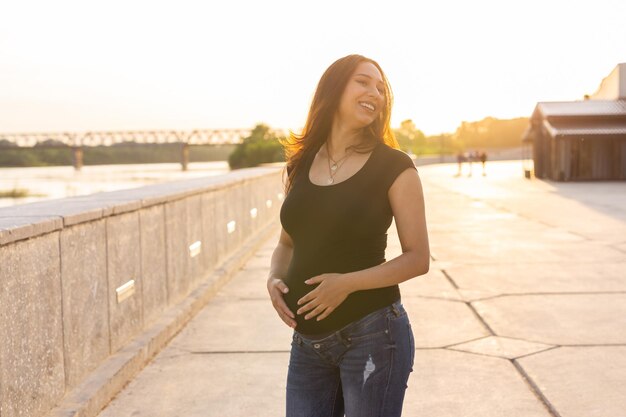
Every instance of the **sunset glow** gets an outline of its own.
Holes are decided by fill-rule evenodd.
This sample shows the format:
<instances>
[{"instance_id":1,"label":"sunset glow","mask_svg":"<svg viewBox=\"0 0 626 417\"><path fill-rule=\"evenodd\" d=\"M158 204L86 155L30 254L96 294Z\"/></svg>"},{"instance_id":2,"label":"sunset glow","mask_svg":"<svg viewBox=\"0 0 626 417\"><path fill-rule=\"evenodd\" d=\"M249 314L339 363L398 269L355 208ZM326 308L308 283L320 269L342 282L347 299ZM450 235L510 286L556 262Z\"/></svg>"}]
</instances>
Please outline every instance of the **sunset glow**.
<instances>
[{"instance_id":1,"label":"sunset glow","mask_svg":"<svg viewBox=\"0 0 626 417\"><path fill-rule=\"evenodd\" d=\"M464 120L479 120L487 116L502 118L529 116L537 101L577 100L595 91L603 78L620 62L626 62L626 2L605 0L577 4L563 0L515 2L481 0L474 2L448 1L419 3L394 1L387 4L372 1L312 2L280 1L181 2L115 1L95 3L63 0L55 2L34 1L6 2L0 9L4 19L0 31L0 132L21 132L46 130L240 128L264 122L275 128L298 129L303 123L316 83L326 67L336 59L353 52L375 58L387 73L396 97L392 125L409 118L427 134L453 131Z\"/></svg>"}]
</instances>

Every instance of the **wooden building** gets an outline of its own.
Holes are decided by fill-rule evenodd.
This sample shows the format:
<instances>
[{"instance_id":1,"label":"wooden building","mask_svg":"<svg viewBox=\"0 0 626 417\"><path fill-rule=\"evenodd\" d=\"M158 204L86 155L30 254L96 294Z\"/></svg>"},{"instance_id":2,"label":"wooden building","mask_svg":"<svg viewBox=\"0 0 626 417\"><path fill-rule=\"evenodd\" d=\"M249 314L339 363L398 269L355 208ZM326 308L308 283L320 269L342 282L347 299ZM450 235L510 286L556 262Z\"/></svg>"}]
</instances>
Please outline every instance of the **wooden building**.
<instances>
[{"instance_id":1,"label":"wooden building","mask_svg":"<svg viewBox=\"0 0 626 417\"><path fill-rule=\"evenodd\" d=\"M621 64L603 81L597 93L582 101L566 102L542 102L538 103L531 117L529 126L524 134L523 141L532 143L532 157L535 177L560 181L593 180L626 180L626 64Z\"/></svg>"}]
</instances>

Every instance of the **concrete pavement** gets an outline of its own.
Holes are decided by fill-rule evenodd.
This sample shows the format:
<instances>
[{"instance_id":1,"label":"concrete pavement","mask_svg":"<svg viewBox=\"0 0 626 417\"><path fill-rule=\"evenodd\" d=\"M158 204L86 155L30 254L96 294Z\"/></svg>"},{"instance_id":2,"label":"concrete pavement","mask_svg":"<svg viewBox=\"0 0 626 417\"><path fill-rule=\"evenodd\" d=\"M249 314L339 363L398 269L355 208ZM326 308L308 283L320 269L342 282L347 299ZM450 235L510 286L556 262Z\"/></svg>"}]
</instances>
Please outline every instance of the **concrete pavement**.
<instances>
[{"instance_id":1,"label":"concrete pavement","mask_svg":"<svg viewBox=\"0 0 626 417\"><path fill-rule=\"evenodd\" d=\"M435 417L550 417L626 417L626 195L626 182L580 183L555 183L524 179L520 162L491 162L484 178L475 164L473 175L456 177L456 165L436 165L419 168L425 192L431 249L434 260L429 273L401 285L404 303L412 322L417 350L404 408L404 416ZM100 413L100 417L157 416L284 416L285 381L291 332L275 315L264 289L271 254L278 237L277 232L164 350ZM401 253L394 224L389 230L388 260Z\"/></svg>"}]
</instances>

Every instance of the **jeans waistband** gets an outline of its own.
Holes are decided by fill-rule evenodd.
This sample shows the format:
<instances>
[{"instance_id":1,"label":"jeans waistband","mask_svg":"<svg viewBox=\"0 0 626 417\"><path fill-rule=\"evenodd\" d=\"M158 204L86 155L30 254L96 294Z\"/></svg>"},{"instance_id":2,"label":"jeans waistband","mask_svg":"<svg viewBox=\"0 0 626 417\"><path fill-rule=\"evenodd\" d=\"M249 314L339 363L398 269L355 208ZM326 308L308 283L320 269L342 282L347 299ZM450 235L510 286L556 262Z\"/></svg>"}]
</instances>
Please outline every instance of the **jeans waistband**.
<instances>
[{"instance_id":1,"label":"jeans waistband","mask_svg":"<svg viewBox=\"0 0 626 417\"><path fill-rule=\"evenodd\" d=\"M392 304L375 311L355 321L350 323L338 330L326 333L311 335L304 334L294 331L294 334L296 334L303 339L312 342L322 342L333 337L335 335L349 330L358 326L365 325L372 320L376 319L379 316L387 313L388 312L393 314L397 317L405 313L405 311L400 300L393 302Z\"/></svg>"}]
</instances>

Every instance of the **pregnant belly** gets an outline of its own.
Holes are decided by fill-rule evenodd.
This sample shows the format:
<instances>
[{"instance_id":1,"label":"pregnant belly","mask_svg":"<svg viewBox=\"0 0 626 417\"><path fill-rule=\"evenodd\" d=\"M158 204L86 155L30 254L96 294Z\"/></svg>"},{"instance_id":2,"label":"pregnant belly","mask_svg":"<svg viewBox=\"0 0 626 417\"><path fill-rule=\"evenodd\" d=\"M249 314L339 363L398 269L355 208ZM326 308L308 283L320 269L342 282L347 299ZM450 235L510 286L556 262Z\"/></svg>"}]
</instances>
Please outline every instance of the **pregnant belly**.
<instances>
[{"instance_id":1,"label":"pregnant belly","mask_svg":"<svg viewBox=\"0 0 626 417\"><path fill-rule=\"evenodd\" d=\"M308 285L304 283L302 278L297 280L295 279L286 279L285 283L289 289L289 293L284 294L284 298L287 305L290 310L295 314L299 307L297 303L298 300L303 297L316 287L315 285Z\"/></svg>"}]
</instances>

